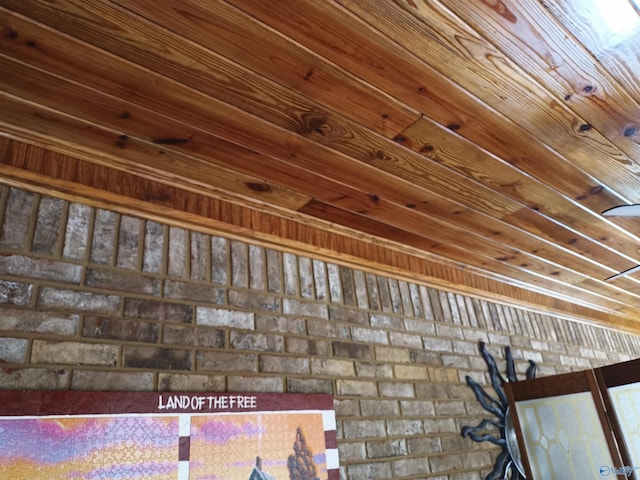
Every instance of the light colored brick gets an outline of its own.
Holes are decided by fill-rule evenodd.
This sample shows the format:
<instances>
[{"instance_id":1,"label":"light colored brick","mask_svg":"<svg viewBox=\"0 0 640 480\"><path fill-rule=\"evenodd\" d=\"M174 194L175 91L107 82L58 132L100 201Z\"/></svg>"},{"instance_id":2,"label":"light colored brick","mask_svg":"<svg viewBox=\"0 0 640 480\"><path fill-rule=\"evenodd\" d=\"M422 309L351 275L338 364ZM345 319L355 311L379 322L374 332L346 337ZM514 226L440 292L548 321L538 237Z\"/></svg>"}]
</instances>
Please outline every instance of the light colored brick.
<instances>
[{"instance_id":1,"label":"light colored brick","mask_svg":"<svg viewBox=\"0 0 640 480\"><path fill-rule=\"evenodd\" d=\"M329 379L305 378L299 378L288 378L286 391L290 393L321 394L319 393L330 394L334 394L333 385L333 381Z\"/></svg>"},{"instance_id":2,"label":"light colored brick","mask_svg":"<svg viewBox=\"0 0 640 480\"><path fill-rule=\"evenodd\" d=\"M328 280L326 271L326 267L325 263L318 260L313 260L313 270L314 284L316 295L316 300L323 300L327 299L329 295L328 288Z\"/></svg>"},{"instance_id":3,"label":"light colored brick","mask_svg":"<svg viewBox=\"0 0 640 480\"><path fill-rule=\"evenodd\" d=\"M198 232L191 232L190 259L190 279L204 281L210 277L208 270L210 263L210 259L209 257L211 252L210 239L208 235Z\"/></svg>"},{"instance_id":4,"label":"light colored brick","mask_svg":"<svg viewBox=\"0 0 640 480\"><path fill-rule=\"evenodd\" d=\"M315 297L314 287L313 266L311 260L306 257L298 257L298 264L299 280L300 290L300 296L305 299L314 299Z\"/></svg>"},{"instance_id":5,"label":"light colored brick","mask_svg":"<svg viewBox=\"0 0 640 480\"><path fill-rule=\"evenodd\" d=\"M272 312L277 313L281 311L281 302L280 298L267 292L246 290L230 290L228 291L229 303L230 305L241 308L254 311ZM220 290L223 295L224 291Z\"/></svg>"},{"instance_id":6,"label":"light colored brick","mask_svg":"<svg viewBox=\"0 0 640 480\"><path fill-rule=\"evenodd\" d=\"M11 188L9 192L4 217L4 221L0 235L0 246L16 249L23 249L25 245L31 216L34 203L34 195L23 190Z\"/></svg>"},{"instance_id":7,"label":"light colored brick","mask_svg":"<svg viewBox=\"0 0 640 480\"><path fill-rule=\"evenodd\" d=\"M400 330L403 329L404 323L403 318L394 316L379 314L370 314L370 325L373 327L388 329Z\"/></svg>"},{"instance_id":8,"label":"light colored brick","mask_svg":"<svg viewBox=\"0 0 640 480\"><path fill-rule=\"evenodd\" d=\"M346 379L338 379L336 382L338 395L343 396L368 396L373 397L377 396L377 389L375 381L348 380Z\"/></svg>"},{"instance_id":9,"label":"light colored brick","mask_svg":"<svg viewBox=\"0 0 640 480\"><path fill-rule=\"evenodd\" d=\"M90 292L59 289L51 287L45 287L40 289L38 300L38 306L60 309L71 309L92 312L114 313L118 310L120 303L120 296L100 294Z\"/></svg>"},{"instance_id":10,"label":"light colored brick","mask_svg":"<svg viewBox=\"0 0 640 480\"><path fill-rule=\"evenodd\" d=\"M213 283L224 285L228 283L229 279L228 275L229 261L229 240L219 237L211 237L211 279Z\"/></svg>"},{"instance_id":11,"label":"light colored brick","mask_svg":"<svg viewBox=\"0 0 640 480\"><path fill-rule=\"evenodd\" d=\"M0 330L26 332L35 332L47 334L66 335L75 335L78 330L80 316L76 315L65 315L53 312L35 311L26 309L12 308L0 308Z\"/></svg>"},{"instance_id":12,"label":"light colored brick","mask_svg":"<svg viewBox=\"0 0 640 480\"><path fill-rule=\"evenodd\" d=\"M394 374L395 378L402 380L427 380L427 371L424 366L406 365L394 365Z\"/></svg>"},{"instance_id":13,"label":"light colored brick","mask_svg":"<svg viewBox=\"0 0 640 480\"><path fill-rule=\"evenodd\" d=\"M409 436L420 435L424 433L424 429L422 419L387 419L387 431L390 436Z\"/></svg>"},{"instance_id":14,"label":"light colored brick","mask_svg":"<svg viewBox=\"0 0 640 480\"><path fill-rule=\"evenodd\" d=\"M358 342L373 343L377 344L388 345L389 341L388 332L382 329L376 329L360 327L350 327L351 335L353 340Z\"/></svg>"},{"instance_id":15,"label":"light colored brick","mask_svg":"<svg viewBox=\"0 0 640 480\"><path fill-rule=\"evenodd\" d=\"M327 269L327 276L329 291L329 298L332 303L342 303L342 290L340 272L339 267L334 264L330 263L326 265Z\"/></svg>"},{"instance_id":16,"label":"light colored brick","mask_svg":"<svg viewBox=\"0 0 640 480\"><path fill-rule=\"evenodd\" d=\"M283 291L282 282L282 253L269 249L266 251L267 269L267 288L269 292L280 293Z\"/></svg>"},{"instance_id":17,"label":"light colored brick","mask_svg":"<svg viewBox=\"0 0 640 480\"><path fill-rule=\"evenodd\" d=\"M106 371L84 370L74 370L71 385L72 390L89 391L150 391L154 389L154 374L145 372L124 372Z\"/></svg>"},{"instance_id":18,"label":"light colored brick","mask_svg":"<svg viewBox=\"0 0 640 480\"><path fill-rule=\"evenodd\" d=\"M370 462L362 464L356 464L347 466L347 478L374 480L388 480L393 478L390 464L387 460L383 462Z\"/></svg>"},{"instance_id":19,"label":"light colored brick","mask_svg":"<svg viewBox=\"0 0 640 480\"><path fill-rule=\"evenodd\" d=\"M311 371L312 375L319 375L335 377L355 377L355 371L354 362L349 360L325 359L312 359L311 364Z\"/></svg>"},{"instance_id":20,"label":"light colored brick","mask_svg":"<svg viewBox=\"0 0 640 480\"><path fill-rule=\"evenodd\" d=\"M196 323L200 325L223 327L228 327L255 330L255 313L251 312L236 311L232 310L197 306L196 309Z\"/></svg>"},{"instance_id":21,"label":"light colored brick","mask_svg":"<svg viewBox=\"0 0 640 480\"><path fill-rule=\"evenodd\" d=\"M284 352L284 337L280 335L274 335L252 332L244 332L232 331L230 334L230 344L232 348L242 350L252 350L266 352Z\"/></svg>"},{"instance_id":22,"label":"light colored brick","mask_svg":"<svg viewBox=\"0 0 640 480\"><path fill-rule=\"evenodd\" d=\"M248 269L249 265L248 256L248 246L241 242L235 241L231 241L231 282L232 286L240 288L246 288L249 286Z\"/></svg>"},{"instance_id":23,"label":"light colored brick","mask_svg":"<svg viewBox=\"0 0 640 480\"><path fill-rule=\"evenodd\" d=\"M68 216L64 240L63 257L71 259L80 260L84 259L86 254L89 240L88 238L90 218L91 218L92 209L88 206L76 203L71 203L68 212Z\"/></svg>"},{"instance_id":24,"label":"light colored brick","mask_svg":"<svg viewBox=\"0 0 640 480\"><path fill-rule=\"evenodd\" d=\"M27 390L58 390L67 388L71 375L68 370L58 369L53 370L36 368L12 369L4 369L0 368L0 384L2 389Z\"/></svg>"},{"instance_id":25,"label":"light colored brick","mask_svg":"<svg viewBox=\"0 0 640 480\"><path fill-rule=\"evenodd\" d=\"M36 259L21 255L4 255L0 257L0 275L9 275L34 278L35 279L55 280L56 282L77 284L81 281L82 267L75 264L47 259Z\"/></svg>"},{"instance_id":26,"label":"light colored brick","mask_svg":"<svg viewBox=\"0 0 640 480\"><path fill-rule=\"evenodd\" d=\"M259 362L259 371L263 373L278 373L298 375L308 375L310 370L309 363L309 359L305 358L281 356L282 355L260 355Z\"/></svg>"},{"instance_id":27,"label":"light colored brick","mask_svg":"<svg viewBox=\"0 0 640 480\"><path fill-rule=\"evenodd\" d=\"M380 395L383 397L406 398L415 398L415 387L413 383L399 382L380 382L379 387Z\"/></svg>"},{"instance_id":28,"label":"light colored brick","mask_svg":"<svg viewBox=\"0 0 640 480\"><path fill-rule=\"evenodd\" d=\"M33 290L33 285L20 282L4 281L0 279L0 304L24 305L28 305L31 301Z\"/></svg>"},{"instance_id":29,"label":"light colored brick","mask_svg":"<svg viewBox=\"0 0 640 480\"><path fill-rule=\"evenodd\" d=\"M343 421L343 430L345 439L349 439L373 437L384 438L386 435L386 425L384 420L366 420L347 420Z\"/></svg>"},{"instance_id":30,"label":"light colored brick","mask_svg":"<svg viewBox=\"0 0 640 480\"><path fill-rule=\"evenodd\" d=\"M164 259L165 227L157 222L147 221L144 228L143 264L143 271L150 273L162 273L164 268Z\"/></svg>"},{"instance_id":31,"label":"light colored brick","mask_svg":"<svg viewBox=\"0 0 640 480\"><path fill-rule=\"evenodd\" d=\"M118 363L119 347L116 345L89 343L72 342L64 341L60 342L56 341L34 340L31 355L31 363L59 364L82 365L91 365L114 366Z\"/></svg>"},{"instance_id":32,"label":"light colored brick","mask_svg":"<svg viewBox=\"0 0 640 480\"><path fill-rule=\"evenodd\" d=\"M43 254L52 255L56 253L61 231L61 223L62 213L66 203L62 200L45 197L41 199L38 209L37 219L32 246L32 251Z\"/></svg>"},{"instance_id":33,"label":"light colored brick","mask_svg":"<svg viewBox=\"0 0 640 480\"><path fill-rule=\"evenodd\" d=\"M430 473L430 470L428 462L426 458L412 458L401 458L392 462L392 466L393 478L399 478L403 477L412 478L417 478L421 476Z\"/></svg>"},{"instance_id":34,"label":"light colored brick","mask_svg":"<svg viewBox=\"0 0 640 480\"><path fill-rule=\"evenodd\" d=\"M159 391L188 392L198 392L202 391L215 392L223 392L225 389L225 378L221 375L207 375L197 374L175 373L159 373L158 384Z\"/></svg>"},{"instance_id":35,"label":"light colored brick","mask_svg":"<svg viewBox=\"0 0 640 480\"><path fill-rule=\"evenodd\" d=\"M187 241L188 233L184 229L175 227L170 227L169 232L168 267L167 275L174 277L187 277L187 255L188 245Z\"/></svg>"},{"instance_id":36,"label":"light colored brick","mask_svg":"<svg viewBox=\"0 0 640 480\"><path fill-rule=\"evenodd\" d=\"M138 269L139 246L142 224L140 219L126 215L120 217L120 225L116 261L116 265L121 268L133 270Z\"/></svg>"},{"instance_id":37,"label":"light colored brick","mask_svg":"<svg viewBox=\"0 0 640 480\"><path fill-rule=\"evenodd\" d=\"M26 356L28 345L28 341L25 339L4 337L6 338L0 338L0 362L11 363L22 363L26 360Z\"/></svg>"},{"instance_id":38,"label":"light colored brick","mask_svg":"<svg viewBox=\"0 0 640 480\"><path fill-rule=\"evenodd\" d=\"M101 264L110 264L114 258L117 244L116 245L115 237L117 216L114 212L98 209L95 216L93 236L91 246L91 262Z\"/></svg>"},{"instance_id":39,"label":"light colored brick","mask_svg":"<svg viewBox=\"0 0 640 480\"><path fill-rule=\"evenodd\" d=\"M389 379L393 378L393 370L391 365L385 364L374 363L366 362L356 362L356 373L357 377L365 377L379 379Z\"/></svg>"},{"instance_id":40,"label":"light colored brick","mask_svg":"<svg viewBox=\"0 0 640 480\"><path fill-rule=\"evenodd\" d=\"M236 392L259 392L280 393L284 392L284 388L285 384L283 379L278 377L264 377L242 376L232 375L228 377L228 390Z\"/></svg>"},{"instance_id":41,"label":"light colored brick","mask_svg":"<svg viewBox=\"0 0 640 480\"><path fill-rule=\"evenodd\" d=\"M296 255L288 253L284 253L282 256L283 271L284 279L284 294L292 296L296 296L298 292L298 287L299 283L298 276L298 268Z\"/></svg>"},{"instance_id":42,"label":"light colored brick","mask_svg":"<svg viewBox=\"0 0 640 480\"><path fill-rule=\"evenodd\" d=\"M319 303L285 298L283 301L283 313L293 315L317 318L328 319L328 310L327 305Z\"/></svg>"},{"instance_id":43,"label":"light colored brick","mask_svg":"<svg viewBox=\"0 0 640 480\"><path fill-rule=\"evenodd\" d=\"M229 372L258 372L258 367L257 361L258 357L256 353L244 353L225 351L199 351L196 356L197 366L198 370L212 371L224 373Z\"/></svg>"}]
</instances>

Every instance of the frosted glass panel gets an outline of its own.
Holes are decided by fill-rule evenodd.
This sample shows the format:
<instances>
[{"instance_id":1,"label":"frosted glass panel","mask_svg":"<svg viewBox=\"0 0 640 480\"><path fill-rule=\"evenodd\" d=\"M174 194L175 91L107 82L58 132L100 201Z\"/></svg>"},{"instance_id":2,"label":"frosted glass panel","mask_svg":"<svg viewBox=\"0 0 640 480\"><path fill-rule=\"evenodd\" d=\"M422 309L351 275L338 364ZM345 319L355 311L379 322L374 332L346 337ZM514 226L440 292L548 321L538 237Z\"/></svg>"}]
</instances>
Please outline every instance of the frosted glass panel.
<instances>
[{"instance_id":1,"label":"frosted glass panel","mask_svg":"<svg viewBox=\"0 0 640 480\"><path fill-rule=\"evenodd\" d=\"M608 389L609 394L613 404L616 416L620 425L626 445L629 451L631 462L633 466L640 466L640 383L612 387Z\"/></svg>"},{"instance_id":2,"label":"frosted glass panel","mask_svg":"<svg viewBox=\"0 0 640 480\"><path fill-rule=\"evenodd\" d=\"M534 479L555 480L579 480L599 478L600 467L604 465L612 465L613 463L592 397L590 392L579 393L517 402L516 407Z\"/></svg>"}]
</instances>

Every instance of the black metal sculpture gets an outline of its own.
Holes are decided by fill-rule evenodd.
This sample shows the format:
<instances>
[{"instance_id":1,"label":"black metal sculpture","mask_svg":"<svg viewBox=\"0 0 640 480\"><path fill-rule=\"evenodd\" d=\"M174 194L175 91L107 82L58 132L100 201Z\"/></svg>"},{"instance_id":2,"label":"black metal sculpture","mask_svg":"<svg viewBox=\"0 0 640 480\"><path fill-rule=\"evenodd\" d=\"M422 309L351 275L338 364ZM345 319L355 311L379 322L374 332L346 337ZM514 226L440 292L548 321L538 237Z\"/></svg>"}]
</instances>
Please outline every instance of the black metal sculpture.
<instances>
[{"instance_id":1,"label":"black metal sculpture","mask_svg":"<svg viewBox=\"0 0 640 480\"><path fill-rule=\"evenodd\" d=\"M518 447L509 412L509 406L503 387L506 382L516 382L515 366L510 347L505 347L506 367L506 374L507 380L501 375L494 359L487 350L484 342L479 342L479 350L487 365L493 389L497 393L497 398L490 395L475 381L466 375L466 382L473 391L477 400L486 411L495 415L496 419L485 419L475 427L467 426L463 427L461 431L462 436L467 437L476 442L483 442L487 441L500 446L502 450L496 459L493 470L486 476L484 480L525 480ZM529 366L526 373L526 379L535 378L536 363L529 359ZM492 427L497 430L499 437L494 433L487 432Z\"/></svg>"}]
</instances>

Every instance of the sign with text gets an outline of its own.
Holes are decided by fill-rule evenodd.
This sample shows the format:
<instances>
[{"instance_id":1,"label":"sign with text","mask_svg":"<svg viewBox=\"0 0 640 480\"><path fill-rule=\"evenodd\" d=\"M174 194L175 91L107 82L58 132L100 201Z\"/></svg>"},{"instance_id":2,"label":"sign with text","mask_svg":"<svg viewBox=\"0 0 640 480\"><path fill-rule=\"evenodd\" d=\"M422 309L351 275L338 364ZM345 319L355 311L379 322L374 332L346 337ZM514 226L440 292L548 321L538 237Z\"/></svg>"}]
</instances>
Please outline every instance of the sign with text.
<instances>
[{"instance_id":1,"label":"sign with text","mask_svg":"<svg viewBox=\"0 0 640 480\"><path fill-rule=\"evenodd\" d=\"M224 479L257 480L268 479L335 480L339 479L335 416L332 395L183 392L142 393L130 392L0 391L0 478L25 479L42 478L53 479L192 479L213 480Z\"/></svg>"}]
</instances>

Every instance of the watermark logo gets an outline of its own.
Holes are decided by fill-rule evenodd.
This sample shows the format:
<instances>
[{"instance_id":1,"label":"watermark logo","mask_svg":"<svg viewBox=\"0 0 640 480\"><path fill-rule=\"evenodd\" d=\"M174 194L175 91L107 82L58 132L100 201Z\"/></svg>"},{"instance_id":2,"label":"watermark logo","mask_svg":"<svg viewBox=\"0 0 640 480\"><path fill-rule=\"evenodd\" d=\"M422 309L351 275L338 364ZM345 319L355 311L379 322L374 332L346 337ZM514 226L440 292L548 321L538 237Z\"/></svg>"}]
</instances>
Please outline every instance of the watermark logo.
<instances>
[{"instance_id":1,"label":"watermark logo","mask_svg":"<svg viewBox=\"0 0 640 480\"><path fill-rule=\"evenodd\" d=\"M621 467L615 467L603 465L599 470L601 477L605 477L611 475L616 475L614 476L623 475L627 477L630 477L634 470L640 470L640 467L625 466Z\"/></svg>"}]
</instances>

